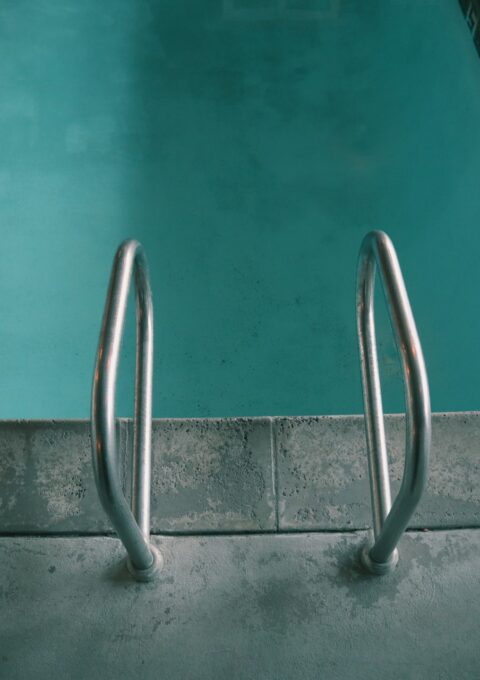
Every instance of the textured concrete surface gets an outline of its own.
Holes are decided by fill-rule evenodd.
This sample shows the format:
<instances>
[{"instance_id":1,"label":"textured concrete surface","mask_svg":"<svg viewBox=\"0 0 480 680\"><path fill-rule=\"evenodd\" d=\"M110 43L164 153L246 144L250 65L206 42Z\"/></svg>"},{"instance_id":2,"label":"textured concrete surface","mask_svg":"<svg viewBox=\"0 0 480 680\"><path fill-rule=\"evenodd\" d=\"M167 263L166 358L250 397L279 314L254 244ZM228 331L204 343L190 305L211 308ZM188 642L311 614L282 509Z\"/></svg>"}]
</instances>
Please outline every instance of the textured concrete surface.
<instances>
[{"instance_id":1,"label":"textured concrete surface","mask_svg":"<svg viewBox=\"0 0 480 680\"><path fill-rule=\"evenodd\" d=\"M392 575L381 578L364 575L357 566L356 557L363 534L315 534L213 537L173 537L155 540L165 555L165 569L156 584L132 583L121 561L123 552L116 538L0 538L0 642L0 677L6 680L103 679L239 680L370 680L375 677L390 680L472 680L479 677L480 647L478 643L480 547L480 529L409 534L402 539L400 564Z\"/></svg>"},{"instance_id":2,"label":"textured concrete surface","mask_svg":"<svg viewBox=\"0 0 480 680\"><path fill-rule=\"evenodd\" d=\"M355 416L340 417L177 420L153 421L152 526L155 533L189 533L267 531L285 530L330 530L361 529L370 526L370 502L363 418ZM89 422L85 421L2 421L0 425L0 490L1 532L59 532L102 533L111 529L97 499L91 463ZM480 414L476 413L434 414L431 470L426 493L412 521L412 527L429 528L480 526ZM403 469L404 422L401 416L387 416L387 434L393 490L397 490ZM119 422L120 459L125 485L129 488L131 424L128 420Z\"/></svg>"},{"instance_id":3,"label":"textured concrete surface","mask_svg":"<svg viewBox=\"0 0 480 680\"><path fill-rule=\"evenodd\" d=\"M110 525L100 505L93 476L90 431L87 421L0 421L0 503L1 531L82 531L103 532L109 529ZM125 445L125 429L119 425L117 438L122 449Z\"/></svg>"},{"instance_id":4,"label":"textured concrete surface","mask_svg":"<svg viewBox=\"0 0 480 680\"><path fill-rule=\"evenodd\" d=\"M279 519L280 529L315 529L364 528L371 525L371 513L363 416L275 419L274 424L277 450ZM469 413L434 414L432 420L432 445L429 480L423 497L411 522L412 527L438 528L452 526L480 526L480 413ZM386 432L392 490L392 495L398 491L403 473L405 438L405 418L399 415L389 415L386 419Z\"/></svg>"},{"instance_id":5,"label":"textured concrete surface","mask_svg":"<svg viewBox=\"0 0 480 680\"><path fill-rule=\"evenodd\" d=\"M267 418L258 419L180 420L155 421L153 428L153 460L152 504L153 528L159 532L166 531L185 532L276 530L276 507L271 429L271 420Z\"/></svg>"},{"instance_id":6,"label":"textured concrete surface","mask_svg":"<svg viewBox=\"0 0 480 680\"><path fill-rule=\"evenodd\" d=\"M251 531L275 530L276 522L275 488L273 476L271 419L255 419L155 421L153 426L152 503L152 531L159 532ZM91 462L90 426L88 421L1 421L0 426L0 508L2 515L0 532L65 532L102 533L112 529L98 500ZM131 452L131 423L118 421L119 465L127 495L130 488Z\"/></svg>"}]
</instances>

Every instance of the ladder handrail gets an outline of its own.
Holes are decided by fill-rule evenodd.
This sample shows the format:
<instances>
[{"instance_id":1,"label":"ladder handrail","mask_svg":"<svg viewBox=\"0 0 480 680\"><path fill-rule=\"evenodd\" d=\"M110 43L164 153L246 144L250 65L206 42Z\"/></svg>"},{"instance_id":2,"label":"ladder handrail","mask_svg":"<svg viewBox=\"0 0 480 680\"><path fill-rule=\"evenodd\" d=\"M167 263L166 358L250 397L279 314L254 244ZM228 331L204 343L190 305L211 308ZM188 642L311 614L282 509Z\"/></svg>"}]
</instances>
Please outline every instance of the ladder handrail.
<instances>
[{"instance_id":1,"label":"ladder handrail","mask_svg":"<svg viewBox=\"0 0 480 680\"><path fill-rule=\"evenodd\" d=\"M130 572L139 580L150 580L161 566L162 559L160 553L149 543L150 525L151 453L153 351L153 305L146 258L141 244L134 240L126 240L119 246L114 259L105 306L93 380L91 417L93 464L97 488L102 505L124 545L129 556L127 563ZM117 373L130 285L133 271L135 275L136 305L136 359L132 492L132 510L126 501L119 478L116 432L115 404Z\"/></svg>"},{"instance_id":2,"label":"ladder handrail","mask_svg":"<svg viewBox=\"0 0 480 680\"><path fill-rule=\"evenodd\" d=\"M431 411L428 380L421 346L396 252L390 239L383 231L372 231L366 235L361 245L358 263L356 309L365 414L365 424L373 517L374 545L365 547L362 554L364 565L373 573L384 574L396 565L398 558L397 545L421 497L426 485L431 437ZM406 425L405 465L401 488L392 506L391 502L381 389L375 335L374 302L375 272L378 267L398 351L401 357L405 387Z\"/></svg>"}]
</instances>

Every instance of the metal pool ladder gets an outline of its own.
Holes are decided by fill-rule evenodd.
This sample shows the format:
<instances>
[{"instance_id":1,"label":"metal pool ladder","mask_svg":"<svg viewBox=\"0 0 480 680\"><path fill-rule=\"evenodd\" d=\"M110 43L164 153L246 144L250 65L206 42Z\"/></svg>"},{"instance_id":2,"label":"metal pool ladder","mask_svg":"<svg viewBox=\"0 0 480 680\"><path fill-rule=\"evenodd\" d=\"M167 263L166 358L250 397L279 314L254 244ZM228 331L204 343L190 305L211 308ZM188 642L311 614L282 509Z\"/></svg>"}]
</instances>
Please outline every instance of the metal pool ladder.
<instances>
[{"instance_id":1,"label":"metal pool ladder","mask_svg":"<svg viewBox=\"0 0 480 680\"><path fill-rule=\"evenodd\" d=\"M97 488L102 505L128 552L127 567L136 580L148 581L155 577L163 562L162 556L149 541L150 528L151 448L153 349L153 309L147 262L141 244L134 240L126 240L118 248L113 264L106 301L96 360L93 383L91 420L93 463ZM116 436L115 401L119 357L128 300L128 294L133 271L135 275L136 303L136 361L132 490L131 509L125 498L119 477L118 452Z\"/></svg>"},{"instance_id":2,"label":"metal pool ladder","mask_svg":"<svg viewBox=\"0 0 480 680\"><path fill-rule=\"evenodd\" d=\"M366 435L373 517L374 543L363 547L362 560L365 567L374 574L385 574L395 567L398 560L397 545L421 497L426 485L431 437L431 411L428 380L421 346L396 252L390 239L383 231L372 231L364 238L360 251L357 274L357 293L356 300L357 322L362 377ZM405 388L406 414L406 440L404 473L400 490L392 506L385 436L381 389L375 334L374 303L375 272L378 267L395 339L402 363Z\"/></svg>"}]
</instances>

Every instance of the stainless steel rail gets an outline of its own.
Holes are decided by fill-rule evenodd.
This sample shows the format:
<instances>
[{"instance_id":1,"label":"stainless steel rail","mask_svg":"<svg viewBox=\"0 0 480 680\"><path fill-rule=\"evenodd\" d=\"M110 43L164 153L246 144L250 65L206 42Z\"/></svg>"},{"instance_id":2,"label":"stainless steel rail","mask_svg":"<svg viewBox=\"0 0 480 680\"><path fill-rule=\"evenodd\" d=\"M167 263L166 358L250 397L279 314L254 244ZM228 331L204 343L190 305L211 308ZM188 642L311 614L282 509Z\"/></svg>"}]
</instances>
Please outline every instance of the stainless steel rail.
<instances>
[{"instance_id":1,"label":"stainless steel rail","mask_svg":"<svg viewBox=\"0 0 480 680\"><path fill-rule=\"evenodd\" d=\"M362 376L367 450L368 455L373 521L374 543L363 548L362 555L363 564L374 574L384 574L393 569L398 560L397 544L408 524L426 486L431 436L431 413L428 380L422 350L395 249L389 237L383 232L373 231L364 238L360 251L357 274L357 295L356 299L357 323ZM375 271L378 266L398 351L401 357L405 387L406 413L406 441L404 473L400 490L392 507L384 425L381 389L375 334L374 305Z\"/></svg>"},{"instance_id":2,"label":"stainless steel rail","mask_svg":"<svg viewBox=\"0 0 480 680\"><path fill-rule=\"evenodd\" d=\"M102 505L124 545L128 553L127 567L137 580L146 581L151 580L162 566L162 555L149 543L150 523L151 451L153 349L153 309L147 262L141 245L137 241L129 240L121 244L114 259L107 296L98 348L93 382L91 415L93 463L97 488ZM124 496L119 476L116 433L115 406L116 386L119 358L129 291L133 270L135 275L136 303L136 367L133 450L132 499L130 508Z\"/></svg>"}]
</instances>

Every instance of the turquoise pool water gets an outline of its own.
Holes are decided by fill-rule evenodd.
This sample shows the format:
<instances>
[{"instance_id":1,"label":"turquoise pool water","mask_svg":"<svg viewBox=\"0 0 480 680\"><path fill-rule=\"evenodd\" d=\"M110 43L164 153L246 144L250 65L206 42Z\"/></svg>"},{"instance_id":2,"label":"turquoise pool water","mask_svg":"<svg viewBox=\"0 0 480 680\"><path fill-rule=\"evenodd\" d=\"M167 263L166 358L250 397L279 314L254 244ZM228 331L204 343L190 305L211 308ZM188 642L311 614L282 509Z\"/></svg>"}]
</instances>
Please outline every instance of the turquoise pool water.
<instances>
[{"instance_id":1,"label":"turquoise pool water","mask_svg":"<svg viewBox=\"0 0 480 680\"><path fill-rule=\"evenodd\" d=\"M0 274L0 415L4 418L87 417L91 377L110 265L117 244L130 235L143 241L150 261L156 312L155 416L357 413L362 409L355 329L354 290L356 255L363 234L374 227L388 231L397 246L427 360L434 411L478 409L480 318L478 312L480 225L479 170L480 62L456 0L379 2L162 2L36 2L29 0L0 7L0 82L0 227L3 247ZM378 316L386 410L403 409L401 377L384 310ZM118 401L119 414L131 413L134 346L131 314Z\"/></svg>"}]
</instances>

